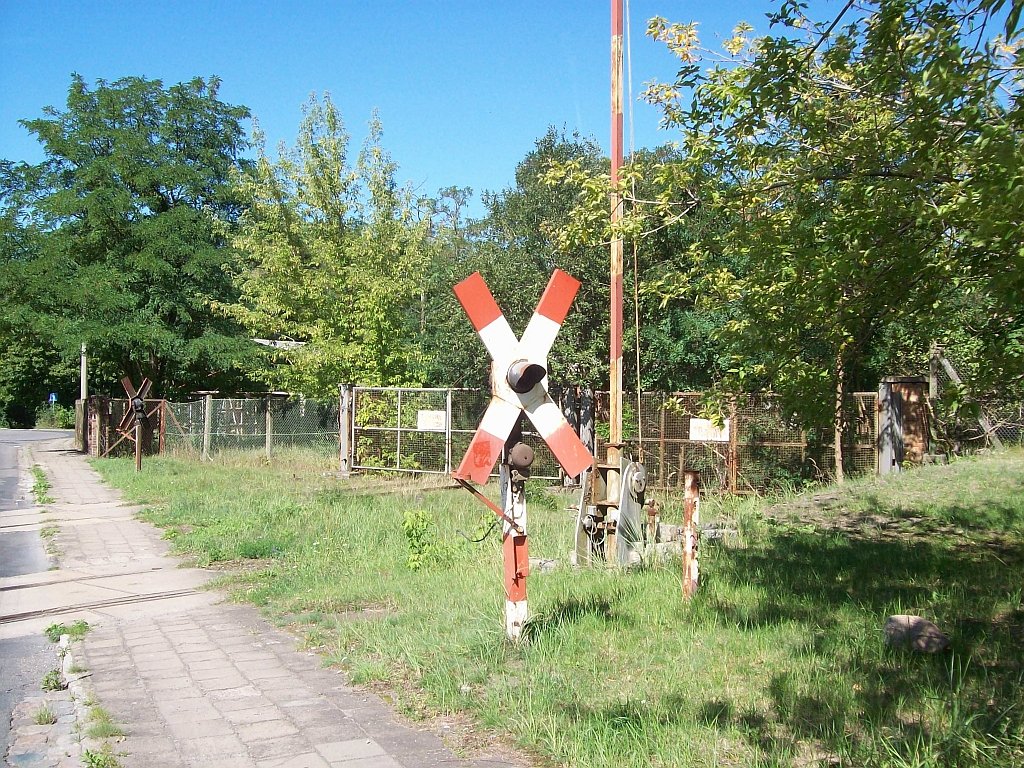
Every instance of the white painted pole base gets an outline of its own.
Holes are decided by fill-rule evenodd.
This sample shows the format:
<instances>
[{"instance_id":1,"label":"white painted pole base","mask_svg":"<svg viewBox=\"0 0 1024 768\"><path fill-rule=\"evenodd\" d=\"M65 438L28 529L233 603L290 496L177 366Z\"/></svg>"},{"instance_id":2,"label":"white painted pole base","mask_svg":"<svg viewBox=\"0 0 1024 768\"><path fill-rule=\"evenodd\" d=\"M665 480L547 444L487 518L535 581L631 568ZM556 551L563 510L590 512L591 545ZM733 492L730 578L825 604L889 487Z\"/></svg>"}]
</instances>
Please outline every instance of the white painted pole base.
<instances>
[{"instance_id":1,"label":"white painted pole base","mask_svg":"<svg viewBox=\"0 0 1024 768\"><path fill-rule=\"evenodd\" d=\"M506 600L505 608L506 622L506 632L510 640L517 641L521 639L523 628L528 618L528 601L525 599L517 602Z\"/></svg>"}]
</instances>

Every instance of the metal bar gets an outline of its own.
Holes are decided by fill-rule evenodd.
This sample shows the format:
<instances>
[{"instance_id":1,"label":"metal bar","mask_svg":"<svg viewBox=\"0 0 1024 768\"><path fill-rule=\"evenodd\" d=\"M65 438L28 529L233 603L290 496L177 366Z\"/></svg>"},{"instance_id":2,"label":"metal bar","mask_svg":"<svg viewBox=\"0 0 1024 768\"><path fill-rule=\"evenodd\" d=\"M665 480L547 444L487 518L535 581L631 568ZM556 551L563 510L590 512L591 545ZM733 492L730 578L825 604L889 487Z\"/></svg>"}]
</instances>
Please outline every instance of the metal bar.
<instances>
[{"instance_id":1,"label":"metal bar","mask_svg":"<svg viewBox=\"0 0 1024 768\"><path fill-rule=\"evenodd\" d=\"M210 461L211 430L212 426L212 407L213 401L211 393L205 396L203 441L201 459L204 461Z\"/></svg>"},{"instance_id":2,"label":"metal bar","mask_svg":"<svg viewBox=\"0 0 1024 768\"><path fill-rule=\"evenodd\" d=\"M452 462L451 458L452 450L452 390L446 391L446 419L445 442L445 472L449 474L452 470Z\"/></svg>"},{"instance_id":3,"label":"metal bar","mask_svg":"<svg viewBox=\"0 0 1024 768\"><path fill-rule=\"evenodd\" d=\"M402 389L397 389L397 423L396 446L396 455L395 459L396 463L396 469L401 468L401 432L402 428L401 424L402 410Z\"/></svg>"},{"instance_id":4,"label":"metal bar","mask_svg":"<svg viewBox=\"0 0 1024 768\"><path fill-rule=\"evenodd\" d=\"M143 429L141 419L137 418L134 429L135 438L135 468L136 472L141 472L142 466L142 437Z\"/></svg>"},{"instance_id":5,"label":"metal bar","mask_svg":"<svg viewBox=\"0 0 1024 768\"><path fill-rule=\"evenodd\" d=\"M623 243L621 237L613 232L610 250L610 383L608 464L618 464L622 439L622 348L623 314ZM623 0L611 0L611 179L610 210L612 229L622 220L623 202L618 190L619 176L623 161L623 121L622 98L623 50Z\"/></svg>"},{"instance_id":6,"label":"metal bar","mask_svg":"<svg viewBox=\"0 0 1024 768\"><path fill-rule=\"evenodd\" d=\"M419 392L479 392L488 391L481 388L474 388L470 387L462 388L448 388L438 387L430 388L426 387L422 388L418 387L365 387L357 386L352 388L353 391L368 392L414 391Z\"/></svg>"},{"instance_id":7,"label":"metal bar","mask_svg":"<svg viewBox=\"0 0 1024 768\"><path fill-rule=\"evenodd\" d=\"M457 477L453 477L456 481L490 509L506 524L519 535L525 535L524 531L515 520L508 516L504 510L481 493L480 491L467 481Z\"/></svg>"},{"instance_id":8,"label":"metal bar","mask_svg":"<svg viewBox=\"0 0 1024 768\"><path fill-rule=\"evenodd\" d=\"M685 470L684 505L682 571L682 592L684 600L690 600L697 591L699 580L699 561L698 563L700 486L699 471Z\"/></svg>"},{"instance_id":9,"label":"metal bar","mask_svg":"<svg viewBox=\"0 0 1024 768\"><path fill-rule=\"evenodd\" d=\"M351 448L354 443L351 439L352 403L352 391L350 386L342 384L339 388L339 471L344 477L349 474L353 458Z\"/></svg>"},{"instance_id":10,"label":"metal bar","mask_svg":"<svg viewBox=\"0 0 1024 768\"><path fill-rule=\"evenodd\" d=\"M272 398L269 394L266 399L265 430L265 444L266 458L270 461L272 454L272 440L273 429L272 406Z\"/></svg>"}]
</instances>

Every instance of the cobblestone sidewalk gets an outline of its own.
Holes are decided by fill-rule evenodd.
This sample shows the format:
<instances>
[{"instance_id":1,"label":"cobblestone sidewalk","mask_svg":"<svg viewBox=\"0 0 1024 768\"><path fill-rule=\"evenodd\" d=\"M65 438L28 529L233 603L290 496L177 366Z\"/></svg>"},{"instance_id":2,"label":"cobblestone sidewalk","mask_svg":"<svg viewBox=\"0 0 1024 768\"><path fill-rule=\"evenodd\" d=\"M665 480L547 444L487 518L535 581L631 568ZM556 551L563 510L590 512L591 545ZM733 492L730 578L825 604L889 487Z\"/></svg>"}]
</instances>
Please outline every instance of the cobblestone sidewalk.
<instances>
[{"instance_id":1,"label":"cobblestone sidewalk","mask_svg":"<svg viewBox=\"0 0 1024 768\"><path fill-rule=\"evenodd\" d=\"M181 569L154 528L133 518L134 509L122 504L116 491L104 485L80 455L68 450L65 442L36 446L32 459L46 470L56 502L47 506L61 532L56 537L61 567L39 593L57 605L37 622L83 618L92 626L81 645L82 665L89 670L95 698L126 734L113 748L123 768L472 768L519 767L501 747L467 760L454 754L437 735L400 721L377 696L349 687L340 673L323 668L318 657L298 650L292 637L272 626L251 607L226 603L217 592L200 589L210 576L198 569Z\"/></svg>"}]
</instances>

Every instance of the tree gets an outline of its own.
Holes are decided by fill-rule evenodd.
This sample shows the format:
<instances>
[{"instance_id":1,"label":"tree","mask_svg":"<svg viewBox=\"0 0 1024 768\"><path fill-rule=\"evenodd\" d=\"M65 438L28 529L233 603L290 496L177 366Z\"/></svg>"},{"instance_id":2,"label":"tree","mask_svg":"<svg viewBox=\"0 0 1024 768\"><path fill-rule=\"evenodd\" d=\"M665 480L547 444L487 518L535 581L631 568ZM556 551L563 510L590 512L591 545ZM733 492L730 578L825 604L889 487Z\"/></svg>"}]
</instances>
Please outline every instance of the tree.
<instances>
[{"instance_id":1,"label":"tree","mask_svg":"<svg viewBox=\"0 0 1024 768\"><path fill-rule=\"evenodd\" d=\"M272 386L319 396L335 393L340 382L368 385L409 385L421 381L418 324L422 282L428 256L427 223L415 220L412 195L395 182L396 166L381 147L381 127L375 116L365 145L354 167L348 159L349 137L337 110L327 95L308 101L295 148L282 147L275 163L268 158L261 137L257 134L258 158L253 168L237 177L238 190L248 206L233 242L244 259L234 278L241 295L236 303L218 305L220 312L235 318L257 336L280 341L302 342L301 346L278 350L273 363L262 370L259 376Z\"/></svg>"},{"instance_id":2,"label":"tree","mask_svg":"<svg viewBox=\"0 0 1024 768\"><path fill-rule=\"evenodd\" d=\"M848 20L849 3L833 23L812 23L798 2L784 2L772 19L775 33L754 39L750 25L740 24L721 56L700 50L695 26L653 19L648 32L675 53L681 68L675 82L650 86L646 97L661 107L665 126L680 130L681 155L656 171L672 181L652 202L663 216L695 203L722 225L698 234L688 249L686 269L668 269L655 287L668 305L685 297L726 310L729 318L714 333L731 355L721 386L726 393L771 385L807 425L833 424L837 478L842 479L843 397L853 383L874 385L862 378L869 362L878 366L879 343L894 326L934 333L948 307L985 306L1005 323L1020 325L1020 281L1022 254L1017 222L1021 219L1020 45L991 37L992 4L880 0L862 5ZM640 211L623 228L635 232ZM1006 352L1020 349L1018 335Z\"/></svg>"},{"instance_id":3,"label":"tree","mask_svg":"<svg viewBox=\"0 0 1024 768\"><path fill-rule=\"evenodd\" d=\"M240 336L239 326L211 312L211 301L230 299L233 288L226 274L232 256L223 236L242 210L229 182L247 144L241 123L249 111L218 100L218 79L199 79L165 88L160 81L131 77L90 87L80 75L74 75L64 110L47 107L42 118L21 122L42 143L47 159L38 166L4 166L5 209L0 277L9 306L17 309L18 325L7 325L1 332L45 340L47 352L65 362L62 386L69 389L69 371L76 370L79 346L84 340L92 353L94 386L114 390L121 375L152 378L157 393L170 396L191 390L233 386L244 379L244 370L255 353L253 345Z\"/></svg>"},{"instance_id":4,"label":"tree","mask_svg":"<svg viewBox=\"0 0 1024 768\"><path fill-rule=\"evenodd\" d=\"M456 248L448 248L433 272L426 317L428 380L441 385L487 386L489 359L473 333L451 290L453 285L479 269L516 334L522 334L553 271L557 266L584 282L548 360L553 381L566 384L599 384L607 375L607 318L608 272L606 248L559 244L555 234L574 209L580 190L571 184L549 185L543 181L549 163L574 161L596 172L606 163L593 141L549 128L516 168L515 185L498 193L484 194L486 216L463 227L468 237L458 239ZM451 239L455 232L441 228L442 235Z\"/></svg>"}]
</instances>

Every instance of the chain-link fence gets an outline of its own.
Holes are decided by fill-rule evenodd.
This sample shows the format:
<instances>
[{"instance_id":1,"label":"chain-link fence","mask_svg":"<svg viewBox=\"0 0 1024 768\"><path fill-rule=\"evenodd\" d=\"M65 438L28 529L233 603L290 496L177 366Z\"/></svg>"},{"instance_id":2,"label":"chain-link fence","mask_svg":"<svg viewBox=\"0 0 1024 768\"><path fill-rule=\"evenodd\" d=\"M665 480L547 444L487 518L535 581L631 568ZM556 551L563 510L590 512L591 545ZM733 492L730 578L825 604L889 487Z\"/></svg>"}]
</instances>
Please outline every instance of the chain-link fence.
<instances>
[{"instance_id":1,"label":"chain-link fence","mask_svg":"<svg viewBox=\"0 0 1024 768\"><path fill-rule=\"evenodd\" d=\"M272 451L277 448L296 447L311 449L328 454L337 453L339 442L339 402L313 400L298 396L272 396L256 398L219 398L209 397L182 403L169 403L165 442L168 448L195 450L206 454L223 449Z\"/></svg>"},{"instance_id":2,"label":"chain-link fence","mask_svg":"<svg viewBox=\"0 0 1024 768\"><path fill-rule=\"evenodd\" d=\"M458 465L467 450L481 418L491 398L488 392L476 389L357 388L352 389L352 468L367 470L380 469L404 472L450 474ZM538 433L525 429L522 440L535 450L532 477L558 480L560 474L558 464Z\"/></svg>"},{"instance_id":3,"label":"chain-link fence","mask_svg":"<svg viewBox=\"0 0 1024 768\"><path fill-rule=\"evenodd\" d=\"M623 438L636 459L641 457L647 469L650 486L663 489L682 487L684 470L699 470L702 488L739 493L757 491L795 481L830 477L836 459L831 435L802 429L792 417L780 412L778 399L769 395L748 395L737 400L721 420L708 418L703 409L701 392L643 393L638 403L635 393L623 395ZM852 475L874 472L876 464L875 392L850 394L847 409L847 427L844 442L844 470ZM599 392L595 399L598 456L607 451L608 423L608 392Z\"/></svg>"},{"instance_id":4,"label":"chain-link fence","mask_svg":"<svg viewBox=\"0 0 1024 768\"><path fill-rule=\"evenodd\" d=\"M205 455L224 449L272 451L284 447L300 447L330 454L346 451L341 464L355 470L447 474L459 466L490 400L490 393L477 389L355 388L342 400L316 401L297 396L273 396L228 398L209 396L186 402L164 405L159 447L174 450L190 450ZM652 488L679 488L685 469L699 470L703 487L740 493L760 490L798 480L829 477L835 464L831 432L804 431L791 416L781 413L777 399L769 395L748 395L736 401L721 421L705 417L701 393L643 393L638 403L635 394L625 393L623 403L624 438L628 453L644 460ZM852 475L876 470L876 392L850 395L844 444L844 469ZM608 432L608 393L552 392L569 420L597 456L606 455ZM523 440L535 450L534 477L565 480L551 452L527 421ZM350 403L350 412L341 414L340 402ZM345 440L340 433L341 424L346 425Z\"/></svg>"}]
</instances>

